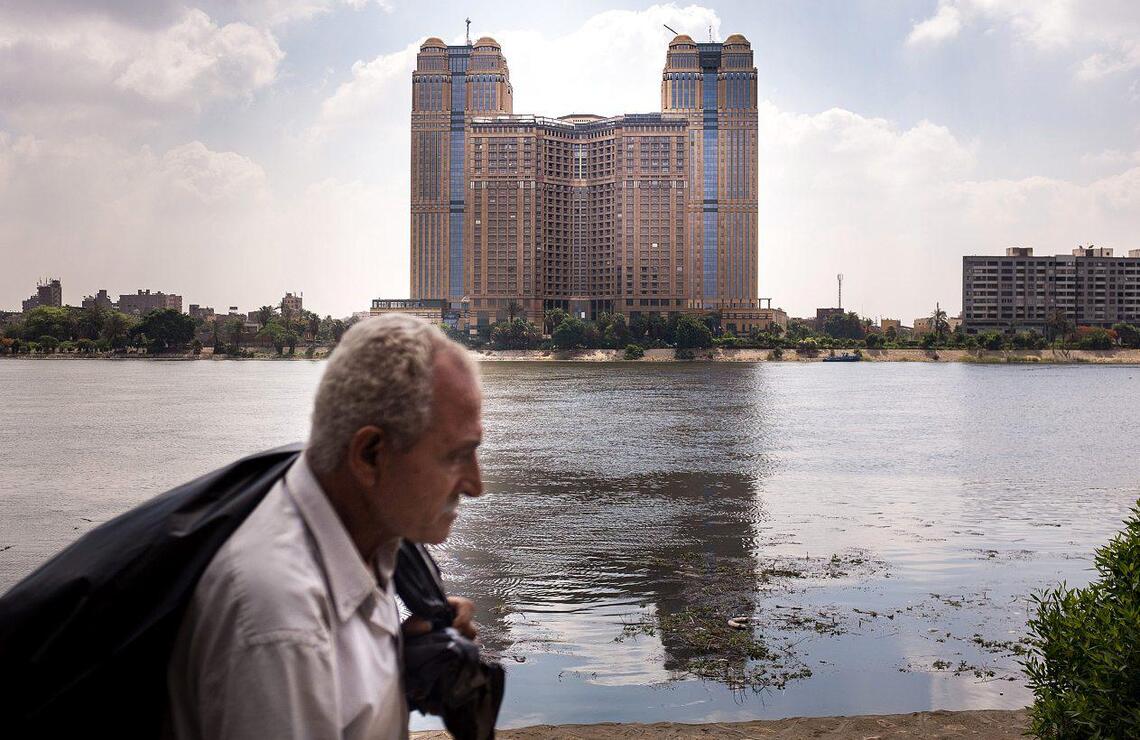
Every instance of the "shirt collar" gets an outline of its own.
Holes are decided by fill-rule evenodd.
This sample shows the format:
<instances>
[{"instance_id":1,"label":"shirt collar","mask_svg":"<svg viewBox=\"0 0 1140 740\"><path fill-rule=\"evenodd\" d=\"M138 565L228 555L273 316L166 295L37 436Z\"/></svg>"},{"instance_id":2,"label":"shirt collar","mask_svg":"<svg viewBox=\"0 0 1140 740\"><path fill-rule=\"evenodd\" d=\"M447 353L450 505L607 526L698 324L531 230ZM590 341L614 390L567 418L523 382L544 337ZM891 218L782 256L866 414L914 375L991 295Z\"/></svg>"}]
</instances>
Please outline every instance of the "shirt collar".
<instances>
[{"instance_id":1,"label":"shirt collar","mask_svg":"<svg viewBox=\"0 0 1140 740\"><path fill-rule=\"evenodd\" d=\"M302 453L284 476L286 490L297 507L315 542L339 620L343 623L348 620L377 587L377 577L369 570L308 464L306 456Z\"/></svg>"}]
</instances>

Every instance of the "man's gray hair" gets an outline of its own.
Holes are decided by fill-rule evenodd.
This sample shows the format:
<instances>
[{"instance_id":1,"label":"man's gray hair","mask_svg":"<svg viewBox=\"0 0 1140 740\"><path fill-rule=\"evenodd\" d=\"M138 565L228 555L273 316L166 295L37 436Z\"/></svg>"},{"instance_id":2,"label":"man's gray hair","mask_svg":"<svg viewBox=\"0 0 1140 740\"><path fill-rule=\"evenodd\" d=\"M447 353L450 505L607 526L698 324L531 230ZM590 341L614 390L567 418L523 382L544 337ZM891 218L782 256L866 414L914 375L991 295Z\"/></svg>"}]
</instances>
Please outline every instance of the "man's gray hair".
<instances>
[{"instance_id":1,"label":"man's gray hair","mask_svg":"<svg viewBox=\"0 0 1140 740\"><path fill-rule=\"evenodd\" d=\"M336 469L344 459L351 439L360 428L371 425L381 428L396 450L406 450L416 443L429 424L432 410L433 368L436 353L448 347L454 347L466 358L466 353L447 339L438 328L423 320L406 314L390 314L363 320L347 330L329 360L319 385L314 404L310 437L307 447L307 458L314 471L327 474Z\"/></svg>"}]
</instances>

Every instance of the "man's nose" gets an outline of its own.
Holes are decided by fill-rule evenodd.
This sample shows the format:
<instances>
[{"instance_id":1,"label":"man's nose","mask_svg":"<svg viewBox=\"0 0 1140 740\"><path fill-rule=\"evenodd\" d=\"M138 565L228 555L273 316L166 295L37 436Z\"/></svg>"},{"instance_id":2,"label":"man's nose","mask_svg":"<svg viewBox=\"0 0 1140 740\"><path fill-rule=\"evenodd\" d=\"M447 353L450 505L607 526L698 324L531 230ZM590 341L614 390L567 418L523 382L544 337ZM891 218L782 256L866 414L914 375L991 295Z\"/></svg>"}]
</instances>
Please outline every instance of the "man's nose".
<instances>
[{"instance_id":1,"label":"man's nose","mask_svg":"<svg viewBox=\"0 0 1140 740\"><path fill-rule=\"evenodd\" d=\"M482 495L484 491L480 465L476 458L471 464L471 468L466 477L463 493L470 497L478 497Z\"/></svg>"}]
</instances>

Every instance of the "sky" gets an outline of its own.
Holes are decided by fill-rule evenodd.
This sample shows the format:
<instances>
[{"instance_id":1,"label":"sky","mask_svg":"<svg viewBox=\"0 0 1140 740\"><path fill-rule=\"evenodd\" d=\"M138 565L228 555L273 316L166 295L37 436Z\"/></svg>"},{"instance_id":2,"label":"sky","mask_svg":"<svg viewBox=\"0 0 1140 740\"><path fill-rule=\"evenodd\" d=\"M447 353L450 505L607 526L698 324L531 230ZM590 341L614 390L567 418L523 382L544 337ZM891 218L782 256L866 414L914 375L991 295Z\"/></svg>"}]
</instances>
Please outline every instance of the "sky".
<instances>
[{"instance_id":1,"label":"sky","mask_svg":"<svg viewBox=\"0 0 1140 740\"><path fill-rule=\"evenodd\" d=\"M843 306L876 319L927 316L938 302L953 315L961 308L961 257L1028 244L1039 254L1067 253L1078 244L1140 250L1140 4L1131 0L865 0L729 2L687 5L609 2L449 2L389 0L6 0L0 7L0 310L16 310L42 277L62 278L65 302L75 304L104 287L113 295L145 288L180 294L189 303L249 310L301 291L307 308L337 317L368 308L371 298L408 296L410 78L418 45L429 35L460 44L469 15L472 37L496 37L508 59L517 114L657 112L669 26L702 41L741 32L751 41L759 74L759 293L799 317L836 303L836 274L843 273Z\"/></svg>"}]
</instances>

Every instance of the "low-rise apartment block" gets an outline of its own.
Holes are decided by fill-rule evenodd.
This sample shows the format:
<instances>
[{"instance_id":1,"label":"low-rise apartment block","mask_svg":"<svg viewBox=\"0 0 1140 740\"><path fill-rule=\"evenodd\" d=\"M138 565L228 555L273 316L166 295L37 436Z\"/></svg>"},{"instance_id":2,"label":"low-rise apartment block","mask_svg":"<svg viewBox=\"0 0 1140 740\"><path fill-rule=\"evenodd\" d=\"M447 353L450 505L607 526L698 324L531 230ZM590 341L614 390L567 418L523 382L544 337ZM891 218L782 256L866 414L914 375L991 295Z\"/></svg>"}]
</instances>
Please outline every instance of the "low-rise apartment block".
<instances>
[{"instance_id":1,"label":"low-rise apartment block","mask_svg":"<svg viewBox=\"0 0 1140 740\"><path fill-rule=\"evenodd\" d=\"M182 312L182 296L172 294L165 294L160 291L152 293L149 289L144 291L139 289L136 294L120 294L119 307L120 312L141 316L154 310L165 309L172 309Z\"/></svg>"},{"instance_id":2,"label":"low-rise apartment block","mask_svg":"<svg viewBox=\"0 0 1140 740\"><path fill-rule=\"evenodd\" d=\"M1051 318L1059 313L1077 325L1108 328L1117 323L1140 323L1140 250L1130 250L1128 257L1114 256L1111 248L1090 247L1075 248L1070 255L1034 256L1032 247L1009 247L1004 256L963 256L963 320L968 333L992 330L1032 330L1045 333Z\"/></svg>"}]
</instances>

